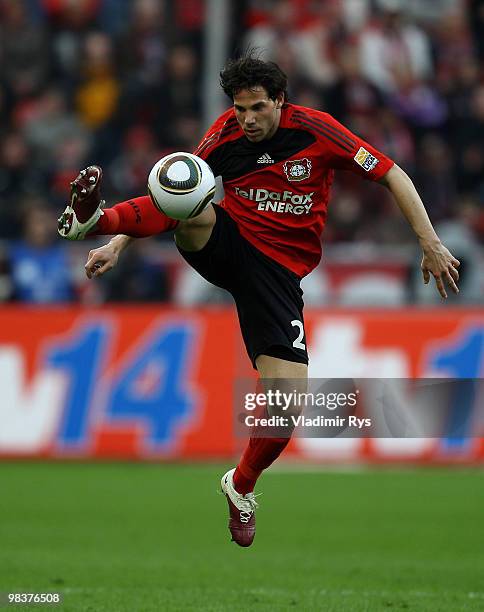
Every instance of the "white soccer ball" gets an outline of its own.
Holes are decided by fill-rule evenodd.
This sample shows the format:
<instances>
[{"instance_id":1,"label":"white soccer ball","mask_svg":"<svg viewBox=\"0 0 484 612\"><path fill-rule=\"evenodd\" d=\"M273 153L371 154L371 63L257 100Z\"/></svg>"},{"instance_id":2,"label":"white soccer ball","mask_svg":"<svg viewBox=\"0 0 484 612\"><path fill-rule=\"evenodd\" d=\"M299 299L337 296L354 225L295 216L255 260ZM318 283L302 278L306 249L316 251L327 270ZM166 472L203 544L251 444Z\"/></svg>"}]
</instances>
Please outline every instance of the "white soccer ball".
<instances>
[{"instance_id":1,"label":"white soccer ball","mask_svg":"<svg viewBox=\"0 0 484 612\"><path fill-rule=\"evenodd\" d=\"M185 152L175 152L164 157L156 163L150 172L148 179L148 192L155 206L162 212L172 218L180 220L192 218L200 214L213 199L216 187L214 175L206 162L195 155Z\"/></svg>"}]
</instances>

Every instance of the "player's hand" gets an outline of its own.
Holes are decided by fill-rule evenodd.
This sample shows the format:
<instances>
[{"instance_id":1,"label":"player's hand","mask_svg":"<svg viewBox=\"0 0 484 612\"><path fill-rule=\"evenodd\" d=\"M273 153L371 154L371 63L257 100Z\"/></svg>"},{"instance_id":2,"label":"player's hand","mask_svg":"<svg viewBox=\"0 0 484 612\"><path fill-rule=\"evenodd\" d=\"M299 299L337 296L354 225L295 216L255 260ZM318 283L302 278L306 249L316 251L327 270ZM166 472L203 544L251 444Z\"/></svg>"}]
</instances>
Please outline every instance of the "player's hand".
<instances>
[{"instance_id":1,"label":"player's hand","mask_svg":"<svg viewBox=\"0 0 484 612\"><path fill-rule=\"evenodd\" d=\"M115 245L110 242L110 243L96 249L89 251L88 258L85 267L86 274L89 279L101 276L113 268L117 263L119 255L119 250Z\"/></svg>"},{"instance_id":2,"label":"player's hand","mask_svg":"<svg viewBox=\"0 0 484 612\"><path fill-rule=\"evenodd\" d=\"M423 255L421 267L424 283L429 284L431 274L435 280L437 289L443 299L447 298L447 294L445 285L449 286L455 294L460 293L457 284L459 277L459 273L457 269L461 264L449 251L442 243L438 242L432 244L422 245L423 251Z\"/></svg>"}]
</instances>

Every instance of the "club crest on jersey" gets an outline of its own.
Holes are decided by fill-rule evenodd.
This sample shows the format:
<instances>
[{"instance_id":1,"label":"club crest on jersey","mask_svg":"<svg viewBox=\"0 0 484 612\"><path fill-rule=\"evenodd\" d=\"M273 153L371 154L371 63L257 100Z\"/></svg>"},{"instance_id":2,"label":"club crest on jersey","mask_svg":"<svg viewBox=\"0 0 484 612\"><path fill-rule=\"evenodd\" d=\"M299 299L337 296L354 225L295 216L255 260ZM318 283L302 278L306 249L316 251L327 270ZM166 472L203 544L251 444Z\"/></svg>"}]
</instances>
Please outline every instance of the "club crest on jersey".
<instances>
[{"instance_id":1,"label":"club crest on jersey","mask_svg":"<svg viewBox=\"0 0 484 612\"><path fill-rule=\"evenodd\" d=\"M353 159L367 172L373 170L379 162L379 160L363 147L360 148Z\"/></svg>"},{"instance_id":2,"label":"club crest on jersey","mask_svg":"<svg viewBox=\"0 0 484 612\"><path fill-rule=\"evenodd\" d=\"M310 160L306 158L296 160L291 160L284 163L283 167L288 180L291 181L301 181L306 179L310 177L310 174L312 165Z\"/></svg>"}]
</instances>

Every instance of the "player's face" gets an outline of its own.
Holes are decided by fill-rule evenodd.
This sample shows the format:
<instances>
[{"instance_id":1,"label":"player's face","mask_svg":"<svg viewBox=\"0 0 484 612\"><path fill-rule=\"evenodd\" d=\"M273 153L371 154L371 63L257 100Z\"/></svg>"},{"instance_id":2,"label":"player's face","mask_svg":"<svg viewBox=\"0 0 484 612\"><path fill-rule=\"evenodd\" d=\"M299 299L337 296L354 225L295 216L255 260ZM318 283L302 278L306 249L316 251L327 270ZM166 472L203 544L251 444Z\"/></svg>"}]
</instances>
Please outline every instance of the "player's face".
<instances>
[{"instance_id":1,"label":"player's face","mask_svg":"<svg viewBox=\"0 0 484 612\"><path fill-rule=\"evenodd\" d=\"M262 87L256 87L252 89L245 89L238 92L234 97L234 109L237 120L249 141L254 142L258 142L272 137L276 131L279 125L281 113L281 108L284 101L283 94L275 100L270 99L266 90Z\"/></svg>"}]
</instances>

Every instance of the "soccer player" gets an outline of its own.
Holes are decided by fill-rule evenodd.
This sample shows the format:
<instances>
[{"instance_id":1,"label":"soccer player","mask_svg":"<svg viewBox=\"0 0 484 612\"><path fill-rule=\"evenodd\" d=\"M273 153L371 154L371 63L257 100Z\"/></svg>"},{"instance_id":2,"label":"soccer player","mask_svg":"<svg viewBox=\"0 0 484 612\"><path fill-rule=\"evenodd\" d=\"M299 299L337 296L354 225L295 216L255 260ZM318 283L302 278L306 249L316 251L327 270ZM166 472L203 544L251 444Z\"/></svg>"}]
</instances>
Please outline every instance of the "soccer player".
<instances>
[{"instance_id":1,"label":"soccer player","mask_svg":"<svg viewBox=\"0 0 484 612\"><path fill-rule=\"evenodd\" d=\"M222 177L226 197L217 205L210 205L194 219L175 221L157 210L148 196L141 196L103 209L100 196L101 168L92 165L81 172L72 184L70 203L59 220L59 232L64 238L79 240L88 235L115 235L106 245L90 251L85 268L88 278L100 276L116 265L119 255L133 239L173 230L177 248L186 261L208 281L229 291L235 299L242 334L249 357L262 379L307 379L308 358L305 339L301 279L318 265L321 255L321 235L326 219L330 189L335 168L349 170L366 179L379 182L391 191L397 204L413 229L423 251L421 267L425 284L433 276L440 295L446 299L446 284L457 294L459 261L442 245L432 226L422 202L410 178L394 162L325 113L288 103L286 76L275 63L262 61L249 55L229 62L220 75L221 86L234 104L213 123L194 153L207 161L216 176ZM255 484L261 473L273 463L287 445L289 437L257 437L253 435L238 465L223 475L221 485L229 505L229 527L233 540L241 546L250 546L255 536Z\"/></svg>"}]
</instances>

